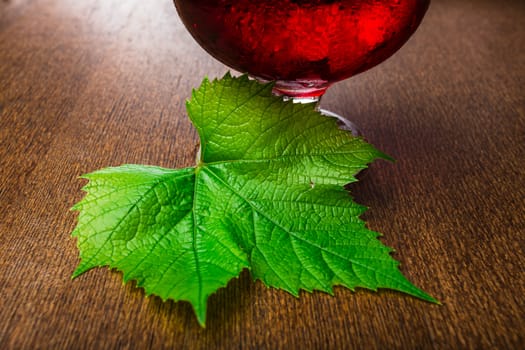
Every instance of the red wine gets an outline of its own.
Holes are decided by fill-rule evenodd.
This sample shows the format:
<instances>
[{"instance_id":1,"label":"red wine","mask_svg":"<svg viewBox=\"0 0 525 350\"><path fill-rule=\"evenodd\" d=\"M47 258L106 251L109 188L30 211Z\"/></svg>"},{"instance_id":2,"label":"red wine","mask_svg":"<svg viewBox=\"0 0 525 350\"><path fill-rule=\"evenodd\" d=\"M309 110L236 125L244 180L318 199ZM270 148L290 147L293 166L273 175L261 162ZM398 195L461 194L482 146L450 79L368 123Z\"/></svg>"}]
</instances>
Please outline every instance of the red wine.
<instances>
[{"instance_id":1,"label":"red wine","mask_svg":"<svg viewBox=\"0 0 525 350\"><path fill-rule=\"evenodd\" d=\"M175 5L185 25L199 44L218 60L239 71L246 72L259 79L277 81L276 89L289 96L320 96L330 84L364 71L382 62L398 50L415 31L428 7L429 0L175 0Z\"/></svg>"}]
</instances>

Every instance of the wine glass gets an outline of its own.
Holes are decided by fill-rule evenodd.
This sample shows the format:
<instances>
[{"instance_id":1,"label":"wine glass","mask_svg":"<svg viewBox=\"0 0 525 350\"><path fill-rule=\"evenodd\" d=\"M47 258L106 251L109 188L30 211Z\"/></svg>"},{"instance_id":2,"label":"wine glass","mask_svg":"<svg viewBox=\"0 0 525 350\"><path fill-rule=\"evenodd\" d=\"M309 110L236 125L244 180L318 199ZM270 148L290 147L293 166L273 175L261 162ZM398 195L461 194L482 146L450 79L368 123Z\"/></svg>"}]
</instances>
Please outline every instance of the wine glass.
<instances>
[{"instance_id":1,"label":"wine glass","mask_svg":"<svg viewBox=\"0 0 525 350\"><path fill-rule=\"evenodd\" d=\"M396 52L412 35L420 23L428 7L430 0L174 0L179 15L190 33L205 50L220 61L238 71L247 73L258 80L275 82L273 92L295 102L317 102L331 84L362 72L380 63ZM334 113L322 110L324 114L340 119L355 135L357 129L346 119Z\"/></svg>"}]
</instances>

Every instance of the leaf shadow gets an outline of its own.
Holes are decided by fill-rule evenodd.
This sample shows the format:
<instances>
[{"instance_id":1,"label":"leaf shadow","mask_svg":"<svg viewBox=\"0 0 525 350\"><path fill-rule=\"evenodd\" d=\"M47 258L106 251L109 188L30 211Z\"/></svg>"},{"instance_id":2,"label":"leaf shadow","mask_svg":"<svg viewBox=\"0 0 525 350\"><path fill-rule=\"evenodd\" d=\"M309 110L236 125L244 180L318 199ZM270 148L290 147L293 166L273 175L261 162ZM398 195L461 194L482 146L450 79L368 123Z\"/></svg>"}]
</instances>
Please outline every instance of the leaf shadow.
<instances>
[{"instance_id":1,"label":"leaf shadow","mask_svg":"<svg viewBox=\"0 0 525 350\"><path fill-rule=\"evenodd\" d=\"M150 296L147 308L150 314L154 314L155 318L160 318L165 327L172 332L178 332L191 329L192 331L202 335L204 332L208 333L208 337L213 334L212 341L216 343L223 337L227 337L227 334L222 334L226 330L240 325L241 311L249 309L253 303L253 298L255 291L255 284L252 279L248 270L244 269L238 277L230 280L226 287L220 289L209 297L208 302L206 325L205 328L201 327L198 322L193 309L189 302L168 300L164 301L158 296Z\"/></svg>"}]
</instances>

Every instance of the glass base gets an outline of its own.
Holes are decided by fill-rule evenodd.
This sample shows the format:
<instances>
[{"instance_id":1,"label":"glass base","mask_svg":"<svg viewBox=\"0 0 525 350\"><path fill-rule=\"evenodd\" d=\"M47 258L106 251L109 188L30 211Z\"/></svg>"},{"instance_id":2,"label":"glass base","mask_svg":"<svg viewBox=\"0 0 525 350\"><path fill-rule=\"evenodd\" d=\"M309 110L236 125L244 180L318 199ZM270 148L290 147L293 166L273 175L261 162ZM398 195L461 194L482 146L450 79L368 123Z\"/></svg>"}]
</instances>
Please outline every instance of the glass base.
<instances>
[{"instance_id":1,"label":"glass base","mask_svg":"<svg viewBox=\"0 0 525 350\"><path fill-rule=\"evenodd\" d=\"M337 119L339 128L343 130L350 131L353 136L358 137L362 137L363 135L360 129L352 122L340 115L330 111L320 108L319 104L320 102L321 96L297 97L282 96L285 101L291 100L295 103L316 103L316 108L322 115L335 118Z\"/></svg>"},{"instance_id":2,"label":"glass base","mask_svg":"<svg viewBox=\"0 0 525 350\"><path fill-rule=\"evenodd\" d=\"M350 131L353 136L358 137L363 136L363 135L360 129L352 122L338 114L332 112L321 108L318 108L319 112L323 115L330 117L336 118L338 120L338 124L339 128L343 130Z\"/></svg>"}]
</instances>

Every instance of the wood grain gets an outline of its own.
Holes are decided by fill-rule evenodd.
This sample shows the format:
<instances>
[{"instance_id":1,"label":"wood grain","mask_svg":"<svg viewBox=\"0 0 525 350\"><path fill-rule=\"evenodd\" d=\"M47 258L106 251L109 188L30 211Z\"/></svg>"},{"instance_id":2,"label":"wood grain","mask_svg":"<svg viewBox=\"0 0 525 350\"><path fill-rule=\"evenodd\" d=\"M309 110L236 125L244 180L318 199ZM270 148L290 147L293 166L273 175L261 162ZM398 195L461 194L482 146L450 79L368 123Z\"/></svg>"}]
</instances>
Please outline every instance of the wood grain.
<instances>
[{"instance_id":1,"label":"wood grain","mask_svg":"<svg viewBox=\"0 0 525 350\"><path fill-rule=\"evenodd\" d=\"M397 159L396 163L376 162L351 189L358 201L372 208L365 214L370 228L384 233L383 242L394 248L406 277L444 302L439 307L393 292L370 293L336 288L335 298L322 293L304 294L299 299L253 282L246 272L210 298L207 329L200 329L187 303L162 302L157 298L144 298L143 292L130 284L123 286L119 273L96 269L73 281L69 278L78 261L76 243L70 236L77 216L68 209L82 197L80 175L107 166L138 162L176 168L193 164L197 136L186 116L184 102L205 74L214 78L227 71L194 43L181 24L170 0L150 1L0 0L0 349L199 349L232 348L255 349L386 349L517 349L525 343L524 271L525 239L525 2L517 1L434 0L419 31L399 53L378 67L332 87L323 100L324 107L351 117L363 130L369 141Z\"/></svg>"}]
</instances>

